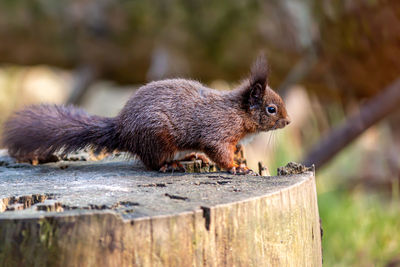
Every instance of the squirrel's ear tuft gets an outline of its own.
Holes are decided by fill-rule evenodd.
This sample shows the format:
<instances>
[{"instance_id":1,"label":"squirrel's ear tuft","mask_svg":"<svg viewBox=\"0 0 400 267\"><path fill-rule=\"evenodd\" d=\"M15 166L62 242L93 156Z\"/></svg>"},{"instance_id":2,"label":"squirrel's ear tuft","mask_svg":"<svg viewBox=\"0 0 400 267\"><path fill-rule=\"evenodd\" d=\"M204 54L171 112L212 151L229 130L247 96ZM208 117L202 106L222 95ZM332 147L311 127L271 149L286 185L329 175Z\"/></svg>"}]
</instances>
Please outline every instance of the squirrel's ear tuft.
<instances>
[{"instance_id":1,"label":"squirrel's ear tuft","mask_svg":"<svg viewBox=\"0 0 400 267\"><path fill-rule=\"evenodd\" d=\"M260 54L257 59L254 63L251 70L251 75L249 80L250 84L249 97L248 101L251 109L258 107L262 102L265 92L268 81L268 68L266 59L264 54Z\"/></svg>"},{"instance_id":2,"label":"squirrel's ear tuft","mask_svg":"<svg viewBox=\"0 0 400 267\"><path fill-rule=\"evenodd\" d=\"M264 55L264 53L261 53L253 64L251 71L250 82L250 86L252 87L257 85L258 84L263 88L265 89L267 85L268 81L268 66L267 61Z\"/></svg>"}]
</instances>

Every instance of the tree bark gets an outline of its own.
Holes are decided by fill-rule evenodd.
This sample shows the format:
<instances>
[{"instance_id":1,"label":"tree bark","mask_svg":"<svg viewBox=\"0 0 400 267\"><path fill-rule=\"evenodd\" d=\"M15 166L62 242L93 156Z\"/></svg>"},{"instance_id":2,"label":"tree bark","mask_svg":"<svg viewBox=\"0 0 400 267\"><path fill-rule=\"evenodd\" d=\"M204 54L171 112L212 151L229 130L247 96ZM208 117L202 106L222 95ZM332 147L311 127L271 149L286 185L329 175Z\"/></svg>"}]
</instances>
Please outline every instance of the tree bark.
<instances>
[{"instance_id":1,"label":"tree bark","mask_svg":"<svg viewBox=\"0 0 400 267\"><path fill-rule=\"evenodd\" d=\"M321 241L314 172L309 172L288 176L262 177L231 175L226 173L180 174L162 174L146 171L128 162L62 162L36 166L12 163L8 160L0 164L1 175L0 188L9 188L0 192L0 250L0 266L227 266L321 266ZM18 204L19 208L13 209Z\"/></svg>"}]
</instances>

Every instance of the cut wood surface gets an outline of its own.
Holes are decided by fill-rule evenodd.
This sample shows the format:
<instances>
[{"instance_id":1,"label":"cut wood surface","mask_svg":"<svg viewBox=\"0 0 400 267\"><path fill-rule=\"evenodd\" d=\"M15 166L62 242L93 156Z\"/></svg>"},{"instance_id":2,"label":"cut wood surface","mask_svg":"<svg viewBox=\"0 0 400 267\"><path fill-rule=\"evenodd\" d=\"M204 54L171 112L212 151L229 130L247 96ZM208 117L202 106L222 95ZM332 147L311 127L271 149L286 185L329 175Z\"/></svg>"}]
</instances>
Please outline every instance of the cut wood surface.
<instances>
[{"instance_id":1,"label":"cut wood surface","mask_svg":"<svg viewBox=\"0 0 400 267\"><path fill-rule=\"evenodd\" d=\"M105 160L96 162L74 161L64 161L35 166L15 163L4 152L0 159L0 266L299 266L318 266L322 264L320 228L315 185L314 172L284 176L270 177L231 175L224 173L164 174L148 171L133 161Z\"/></svg>"}]
</instances>

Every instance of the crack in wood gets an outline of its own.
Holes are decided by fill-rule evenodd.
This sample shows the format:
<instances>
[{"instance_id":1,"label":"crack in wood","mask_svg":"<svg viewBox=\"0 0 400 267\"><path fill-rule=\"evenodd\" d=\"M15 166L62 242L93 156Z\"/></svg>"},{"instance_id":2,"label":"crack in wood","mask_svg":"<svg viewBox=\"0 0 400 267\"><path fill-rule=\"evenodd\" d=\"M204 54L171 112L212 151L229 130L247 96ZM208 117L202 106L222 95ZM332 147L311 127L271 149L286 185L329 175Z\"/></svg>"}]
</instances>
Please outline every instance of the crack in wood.
<instances>
[{"instance_id":1,"label":"crack in wood","mask_svg":"<svg viewBox=\"0 0 400 267\"><path fill-rule=\"evenodd\" d=\"M206 207L202 206L201 208L203 211L203 217L205 220L205 227L207 230L208 231L210 230L211 216L211 209L208 207Z\"/></svg>"},{"instance_id":2,"label":"crack in wood","mask_svg":"<svg viewBox=\"0 0 400 267\"><path fill-rule=\"evenodd\" d=\"M165 193L165 196L169 197L169 198L178 200L182 200L185 201L190 199L187 197L185 197L177 195L172 195L168 193Z\"/></svg>"},{"instance_id":3,"label":"crack in wood","mask_svg":"<svg viewBox=\"0 0 400 267\"><path fill-rule=\"evenodd\" d=\"M221 179L228 180L232 180L232 177L228 177L220 175L216 176L207 176L208 178L215 179Z\"/></svg>"},{"instance_id":4,"label":"crack in wood","mask_svg":"<svg viewBox=\"0 0 400 267\"><path fill-rule=\"evenodd\" d=\"M141 184L137 186L139 187L164 187L168 186L164 183L150 183L148 184Z\"/></svg>"}]
</instances>

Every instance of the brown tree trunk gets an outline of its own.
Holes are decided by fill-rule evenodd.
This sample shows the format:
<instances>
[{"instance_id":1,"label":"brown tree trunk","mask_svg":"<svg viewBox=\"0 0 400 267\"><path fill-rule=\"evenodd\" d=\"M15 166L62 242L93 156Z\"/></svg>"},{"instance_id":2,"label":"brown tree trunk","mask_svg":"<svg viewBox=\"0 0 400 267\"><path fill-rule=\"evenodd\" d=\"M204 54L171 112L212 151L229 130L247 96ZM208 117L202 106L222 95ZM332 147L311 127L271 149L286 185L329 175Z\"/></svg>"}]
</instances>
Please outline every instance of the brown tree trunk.
<instances>
[{"instance_id":1,"label":"brown tree trunk","mask_svg":"<svg viewBox=\"0 0 400 267\"><path fill-rule=\"evenodd\" d=\"M307 166L314 164L317 168L322 166L332 158L345 147L349 144L367 129L391 113L392 113L400 108L400 78L399 78L389 86L380 94L370 99L366 104L361 107L359 111L351 115L343 124L332 131L314 146L305 158L304 163Z\"/></svg>"}]
</instances>

